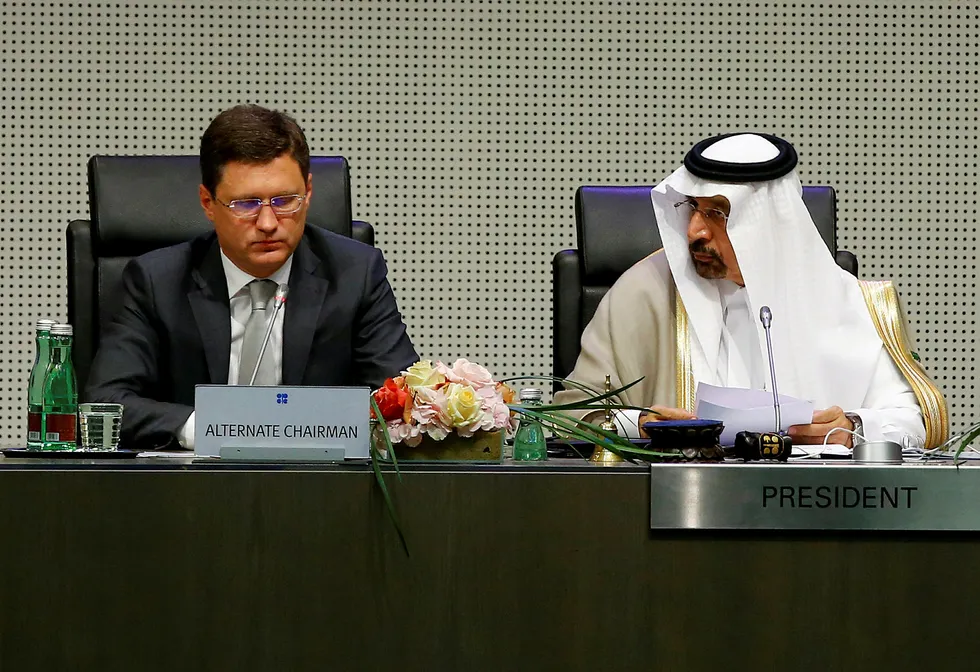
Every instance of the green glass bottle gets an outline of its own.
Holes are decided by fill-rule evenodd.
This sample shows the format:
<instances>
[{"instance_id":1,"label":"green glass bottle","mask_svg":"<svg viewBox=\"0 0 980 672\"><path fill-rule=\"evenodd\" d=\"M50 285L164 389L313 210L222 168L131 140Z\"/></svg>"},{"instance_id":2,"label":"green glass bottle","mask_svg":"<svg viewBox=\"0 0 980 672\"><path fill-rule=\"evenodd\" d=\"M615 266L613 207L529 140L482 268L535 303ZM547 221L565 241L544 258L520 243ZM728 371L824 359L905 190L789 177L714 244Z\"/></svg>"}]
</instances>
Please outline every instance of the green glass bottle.
<instances>
[{"instance_id":1,"label":"green glass bottle","mask_svg":"<svg viewBox=\"0 0 980 672\"><path fill-rule=\"evenodd\" d=\"M518 461L538 461L547 460L547 450L544 429L538 420L522 415L514 439L513 460ZM520 396L521 405L530 408L541 405L542 394L541 390L532 388L521 389Z\"/></svg>"},{"instance_id":2,"label":"green glass bottle","mask_svg":"<svg viewBox=\"0 0 980 672\"><path fill-rule=\"evenodd\" d=\"M42 448L46 450L74 450L77 446L77 407L78 403L76 377L71 357L71 351L73 330L71 325L63 324L55 324L50 329L50 361L44 378L42 407L44 427L44 440Z\"/></svg>"},{"instance_id":3,"label":"green glass bottle","mask_svg":"<svg viewBox=\"0 0 980 672\"><path fill-rule=\"evenodd\" d=\"M35 450L41 448L43 444L44 428L42 408L43 402L43 384L50 356L50 328L57 322L49 319L40 319L36 322L35 345L36 356L30 373L28 391L27 448Z\"/></svg>"}]
</instances>

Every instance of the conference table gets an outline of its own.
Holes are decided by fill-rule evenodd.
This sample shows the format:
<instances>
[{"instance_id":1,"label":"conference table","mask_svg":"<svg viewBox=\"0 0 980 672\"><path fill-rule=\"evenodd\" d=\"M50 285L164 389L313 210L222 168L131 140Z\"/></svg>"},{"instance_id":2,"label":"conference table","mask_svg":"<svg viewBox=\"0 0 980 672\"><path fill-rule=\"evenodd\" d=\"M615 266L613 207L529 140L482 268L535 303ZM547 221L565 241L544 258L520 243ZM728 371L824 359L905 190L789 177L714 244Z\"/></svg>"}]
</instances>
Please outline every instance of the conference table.
<instances>
[{"instance_id":1,"label":"conference table","mask_svg":"<svg viewBox=\"0 0 980 672\"><path fill-rule=\"evenodd\" d=\"M405 554L369 464L252 464L185 458L0 460L0 670L443 670L978 669L970 645L980 598L976 568L980 563L980 539L970 530L691 529L687 524L650 529L660 503L651 482L659 469L690 470L693 465L593 465L583 461L483 464L403 464L400 483L389 465L383 469L409 549ZM946 466L940 477L977 496L977 511L964 519L980 518L980 468ZM750 478L749 465L708 465L733 479ZM696 472L672 471L687 481Z\"/></svg>"}]
</instances>

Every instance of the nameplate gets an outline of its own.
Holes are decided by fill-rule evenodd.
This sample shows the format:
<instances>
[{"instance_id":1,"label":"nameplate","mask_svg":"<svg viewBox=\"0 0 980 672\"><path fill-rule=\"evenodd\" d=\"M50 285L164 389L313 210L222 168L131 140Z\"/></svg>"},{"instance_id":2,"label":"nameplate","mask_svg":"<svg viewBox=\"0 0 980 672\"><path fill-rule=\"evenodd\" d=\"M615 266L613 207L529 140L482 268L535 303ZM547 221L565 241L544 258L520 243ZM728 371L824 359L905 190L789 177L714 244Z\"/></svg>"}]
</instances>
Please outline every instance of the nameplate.
<instances>
[{"instance_id":1,"label":"nameplate","mask_svg":"<svg viewBox=\"0 0 980 672\"><path fill-rule=\"evenodd\" d=\"M219 457L223 460L256 462L342 462L345 458L344 449L332 448L278 447L271 448L259 447L239 447L224 445L219 452Z\"/></svg>"},{"instance_id":2,"label":"nameplate","mask_svg":"<svg viewBox=\"0 0 980 672\"><path fill-rule=\"evenodd\" d=\"M370 410L369 387L312 387L200 385L196 387L195 408L195 453L204 456L220 456L223 449L263 449L265 456L276 449L284 449L283 458L288 459L286 449L321 449L321 454L336 456L340 450L345 459L361 459L370 457L369 416Z\"/></svg>"},{"instance_id":3,"label":"nameplate","mask_svg":"<svg viewBox=\"0 0 980 672\"><path fill-rule=\"evenodd\" d=\"M891 466L861 465L844 462L835 464L651 464L651 528L657 530L677 529L732 530L869 530L980 531L980 466L913 463Z\"/></svg>"}]
</instances>

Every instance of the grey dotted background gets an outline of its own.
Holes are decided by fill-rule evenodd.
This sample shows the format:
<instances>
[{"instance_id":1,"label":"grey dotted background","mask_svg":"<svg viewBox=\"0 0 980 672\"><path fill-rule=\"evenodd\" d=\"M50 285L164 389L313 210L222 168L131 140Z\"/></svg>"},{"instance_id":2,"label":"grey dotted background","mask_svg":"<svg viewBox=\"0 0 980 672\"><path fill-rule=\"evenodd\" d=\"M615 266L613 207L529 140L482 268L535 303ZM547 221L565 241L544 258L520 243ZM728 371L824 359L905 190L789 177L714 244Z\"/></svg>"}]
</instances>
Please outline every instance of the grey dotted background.
<instances>
[{"instance_id":1,"label":"grey dotted background","mask_svg":"<svg viewBox=\"0 0 980 672\"><path fill-rule=\"evenodd\" d=\"M343 154L351 162L356 216L375 224L402 310L419 351L432 358L470 357L502 376L550 372L550 260L557 250L574 246L573 194L579 184L654 184L676 167L694 141L716 133L755 128L784 136L797 146L804 183L835 185L840 196L840 244L859 255L863 277L894 278L901 288L924 361L946 393L955 429L980 416L975 400L978 108L980 11L976 2L771 2L457 1L307 1L273 2L159 3L0 2L0 200L2 259L0 281L0 445L24 445L26 380L32 360L32 322L42 314L65 319L65 225L87 213L85 161L93 154L196 154L200 135L215 113L244 101L288 110L302 123L315 154Z\"/></svg>"}]
</instances>

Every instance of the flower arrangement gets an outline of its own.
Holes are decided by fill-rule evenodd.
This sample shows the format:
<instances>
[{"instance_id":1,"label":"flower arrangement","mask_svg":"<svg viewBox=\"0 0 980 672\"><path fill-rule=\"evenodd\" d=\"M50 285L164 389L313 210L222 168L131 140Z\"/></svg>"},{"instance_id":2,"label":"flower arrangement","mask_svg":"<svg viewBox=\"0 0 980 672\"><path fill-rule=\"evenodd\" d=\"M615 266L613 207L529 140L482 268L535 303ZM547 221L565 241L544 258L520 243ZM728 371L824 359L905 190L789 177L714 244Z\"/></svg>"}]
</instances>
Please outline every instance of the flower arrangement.
<instances>
[{"instance_id":1,"label":"flower arrangement","mask_svg":"<svg viewBox=\"0 0 980 672\"><path fill-rule=\"evenodd\" d=\"M605 430L598 425L569 417L567 411L596 411L631 408L616 402L617 395L640 381L635 381L618 389L602 392L588 388L577 382L549 376L522 376L497 382L485 367L460 357L450 366L440 361L420 360L399 375L389 379L372 394L372 419L383 419L384 438L379 444L390 448L399 443L414 449L426 439L440 443L452 435L463 439L474 437L479 432L515 431L521 417L532 419L561 439L574 439L604 446L628 460L667 456L665 454L635 446L626 438ZM515 401L515 391L506 383L525 380L556 380L581 389L589 396L586 400L570 404L525 406Z\"/></svg>"},{"instance_id":2,"label":"flower arrangement","mask_svg":"<svg viewBox=\"0 0 980 672\"><path fill-rule=\"evenodd\" d=\"M617 402L618 395L639 382L635 381L618 389L600 392L573 381L551 376L523 376L496 382L488 369L460 357L450 367L440 361L420 360L399 376L387 379L371 396L371 418L380 424L380 441L371 446L372 468L388 512L407 555L409 550L381 469L380 460L391 461L399 481L401 477L393 444L401 443L415 448L427 437L435 441L445 441L452 433L464 439L476 436L478 432L516 431L520 416L535 420L557 437L578 439L602 445L628 460L675 456L634 446L629 440L592 423L567 417L566 411L597 411L635 408ZM506 383L525 380L543 380L563 382L587 393L588 398L582 402L559 405L524 406L515 402L515 391Z\"/></svg>"},{"instance_id":3,"label":"flower arrangement","mask_svg":"<svg viewBox=\"0 0 980 672\"><path fill-rule=\"evenodd\" d=\"M488 369L460 357L450 367L440 361L421 360L411 366L399 376L387 379L382 387L373 393L375 404L385 424L391 443L416 447L426 436L436 441L443 441L453 432L463 438L470 437L481 431L513 430L516 426L509 404L514 402L514 390L502 382L496 382Z\"/></svg>"}]
</instances>

